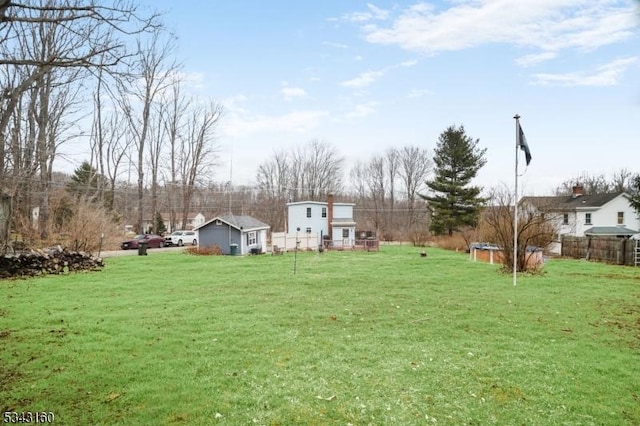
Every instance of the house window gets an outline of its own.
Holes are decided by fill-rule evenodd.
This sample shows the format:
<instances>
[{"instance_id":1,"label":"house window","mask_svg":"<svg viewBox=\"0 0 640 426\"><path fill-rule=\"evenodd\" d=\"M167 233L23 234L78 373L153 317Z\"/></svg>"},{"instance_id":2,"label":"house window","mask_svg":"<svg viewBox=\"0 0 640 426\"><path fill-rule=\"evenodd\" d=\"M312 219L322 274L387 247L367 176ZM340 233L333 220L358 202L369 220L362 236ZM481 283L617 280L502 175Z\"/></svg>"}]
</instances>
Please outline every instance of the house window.
<instances>
[{"instance_id":1,"label":"house window","mask_svg":"<svg viewBox=\"0 0 640 426\"><path fill-rule=\"evenodd\" d=\"M591 213L585 213L585 225L590 225L592 224Z\"/></svg>"},{"instance_id":2,"label":"house window","mask_svg":"<svg viewBox=\"0 0 640 426\"><path fill-rule=\"evenodd\" d=\"M346 239L347 238L349 238L349 229L343 229L342 232L342 237Z\"/></svg>"},{"instance_id":3,"label":"house window","mask_svg":"<svg viewBox=\"0 0 640 426\"><path fill-rule=\"evenodd\" d=\"M306 233L309 234L311 233L311 227L307 227L306 229Z\"/></svg>"},{"instance_id":4,"label":"house window","mask_svg":"<svg viewBox=\"0 0 640 426\"><path fill-rule=\"evenodd\" d=\"M624 223L624 212L618 212L617 215L617 224L619 225L623 225Z\"/></svg>"},{"instance_id":5,"label":"house window","mask_svg":"<svg viewBox=\"0 0 640 426\"><path fill-rule=\"evenodd\" d=\"M563 225L568 225L569 223L569 215L568 213L564 213L563 216Z\"/></svg>"},{"instance_id":6,"label":"house window","mask_svg":"<svg viewBox=\"0 0 640 426\"><path fill-rule=\"evenodd\" d=\"M248 232L247 235L247 243L249 246L257 244L256 233L255 231L252 232Z\"/></svg>"},{"instance_id":7,"label":"house window","mask_svg":"<svg viewBox=\"0 0 640 426\"><path fill-rule=\"evenodd\" d=\"M311 218L312 217L311 213L311 209L309 206L306 210L306 216L307 218Z\"/></svg>"},{"instance_id":8,"label":"house window","mask_svg":"<svg viewBox=\"0 0 640 426\"><path fill-rule=\"evenodd\" d=\"M324 218L328 217L327 216L327 209L326 207L322 207L321 217Z\"/></svg>"}]
</instances>

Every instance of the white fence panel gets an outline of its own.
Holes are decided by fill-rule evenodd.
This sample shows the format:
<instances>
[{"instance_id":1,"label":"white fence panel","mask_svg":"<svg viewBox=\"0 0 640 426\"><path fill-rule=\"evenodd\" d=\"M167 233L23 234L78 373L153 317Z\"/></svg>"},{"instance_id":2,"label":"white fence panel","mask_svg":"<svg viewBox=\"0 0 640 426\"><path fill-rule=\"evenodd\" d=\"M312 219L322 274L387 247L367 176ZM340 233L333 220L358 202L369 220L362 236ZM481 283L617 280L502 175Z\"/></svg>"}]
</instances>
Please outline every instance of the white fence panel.
<instances>
[{"instance_id":1,"label":"white fence panel","mask_svg":"<svg viewBox=\"0 0 640 426\"><path fill-rule=\"evenodd\" d=\"M291 251L295 250L296 244L296 234L286 234L282 232L280 233L272 233L271 238L272 250L273 252L273 247L277 247L280 251ZM298 233L297 237L299 250L317 250L319 243L318 234L312 233Z\"/></svg>"}]
</instances>

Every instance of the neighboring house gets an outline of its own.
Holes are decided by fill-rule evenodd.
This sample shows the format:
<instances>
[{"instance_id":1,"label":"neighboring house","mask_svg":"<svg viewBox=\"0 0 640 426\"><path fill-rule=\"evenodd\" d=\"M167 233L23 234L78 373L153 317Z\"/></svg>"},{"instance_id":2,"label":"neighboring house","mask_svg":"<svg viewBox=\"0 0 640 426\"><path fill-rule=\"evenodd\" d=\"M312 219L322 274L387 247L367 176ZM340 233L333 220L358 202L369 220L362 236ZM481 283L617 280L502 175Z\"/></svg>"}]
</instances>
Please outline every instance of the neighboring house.
<instances>
[{"instance_id":1,"label":"neighboring house","mask_svg":"<svg viewBox=\"0 0 640 426\"><path fill-rule=\"evenodd\" d=\"M165 233L169 234L176 230L182 230L182 213L176 213L176 226L172 229L170 221L170 212L162 212L160 214L166 229ZM205 221L205 216L199 212L192 212L188 214L186 224L185 230L192 230L198 226L202 225ZM143 220L143 232L146 233L150 231L153 226L154 221L152 219L148 218Z\"/></svg>"},{"instance_id":2,"label":"neighboring house","mask_svg":"<svg viewBox=\"0 0 640 426\"><path fill-rule=\"evenodd\" d=\"M353 218L353 213L354 203L334 203L333 195L329 195L326 202L307 201L287 203L287 234L297 233L316 234L324 241L328 240L333 247L350 247L355 244L356 234L355 236L356 223Z\"/></svg>"},{"instance_id":3,"label":"neighboring house","mask_svg":"<svg viewBox=\"0 0 640 426\"><path fill-rule=\"evenodd\" d=\"M200 247L208 247L217 246L221 249L223 254L251 254L264 253L267 245L267 234L270 226L250 216L242 216L230 214L226 214L215 217L193 229L198 232L198 241Z\"/></svg>"},{"instance_id":4,"label":"neighboring house","mask_svg":"<svg viewBox=\"0 0 640 426\"><path fill-rule=\"evenodd\" d=\"M629 203L629 195L623 192L585 195L582 186L576 184L573 188L573 194L569 196L522 197L519 204L522 208L540 212L546 215L551 215L556 224L558 236L554 245L549 249L553 252L559 252L559 244L563 235L576 236L610 236L627 237L636 233L640 228L640 221L638 215Z\"/></svg>"},{"instance_id":5,"label":"neighboring house","mask_svg":"<svg viewBox=\"0 0 640 426\"><path fill-rule=\"evenodd\" d=\"M205 223L205 216L200 212L191 212L187 214L186 226L183 228L186 230L193 230L197 227ZM178 230L182 230L182 213L178 212L176 213L175 224L175 229L171 229L170 218L170 213L166 212L161 214L166 228L168 233Z\"/></svg>"}]
</instances>

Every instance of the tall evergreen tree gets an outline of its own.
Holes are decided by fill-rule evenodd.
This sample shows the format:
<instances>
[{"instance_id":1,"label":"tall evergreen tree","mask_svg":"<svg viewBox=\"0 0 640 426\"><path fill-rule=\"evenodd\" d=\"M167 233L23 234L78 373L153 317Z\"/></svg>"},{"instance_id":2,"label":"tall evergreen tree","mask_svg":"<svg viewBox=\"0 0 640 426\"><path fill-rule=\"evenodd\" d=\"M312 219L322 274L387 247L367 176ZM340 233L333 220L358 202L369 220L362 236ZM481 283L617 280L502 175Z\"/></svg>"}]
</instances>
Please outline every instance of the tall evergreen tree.
<instances>
[{"instance_id":1,"label":"tall evergreen tree","mask_svg":"<svg viewBox=\"0 0 640 426\"><path fill-rule=\"evenodd\" d=\"M435 179L425 182L430 190L430 195L421 195L422 198L429 201L433 215L430 230L439 235L446 234L451 235L456 230L465 226L476 226L480 211L485 201L480 195L481 187L469 185L480 169L486 164L485 154L486 150L478 147L479 139L474 140L466 134L463 126L458 127L450 126L440 135L433 159L435 164Z\"/></svg>"},{"instance_id":2,"label":"tall evergreen tree","mask_svg":"<svg viewBox=\"0 0 640 426\"><path fill-rule=\"evenodd\" d=\"M629 201L631 205L634 209L640 218L640 173L635 175L631 179L630 188L631 197Z\"/></svg>"},{"instance_id":3,"label":"tall evergreen tree","mask_svg":"<svg viewBox=\"0 0 640 426\"><path fill-rule=\"evenodd\" d=\"M93 166L89 162L85 161L73 171L75 172L71 177L71 181L67 185L68 191L78 198L84 196L90 199L94 199L98 197L103 178Z\"/></svg>"}]
</instances>

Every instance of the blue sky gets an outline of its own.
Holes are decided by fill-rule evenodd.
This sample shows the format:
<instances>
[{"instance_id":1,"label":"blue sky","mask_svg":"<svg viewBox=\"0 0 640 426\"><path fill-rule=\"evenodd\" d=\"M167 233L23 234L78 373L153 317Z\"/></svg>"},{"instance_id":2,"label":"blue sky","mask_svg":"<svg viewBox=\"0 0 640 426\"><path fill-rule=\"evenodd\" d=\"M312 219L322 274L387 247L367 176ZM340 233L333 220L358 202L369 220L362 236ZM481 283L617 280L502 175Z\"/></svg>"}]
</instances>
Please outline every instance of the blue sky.
<instances>
[{"instance_id":1,"label":"blue sky","mask_svg":"<svg viewBox=\"0 0 640 426\"><path fill-rule=\"evenodd\" d=\"M258 165L275 151L321 139L333 144L345 158L347 168L357 160L366 160L390 147L421 146L433 151L440 133L452 124L460 125L487 150L487 165L480 171L476 183L487 188L503 185L514 186L515 114L519 114L534 159L518 182L525 195L544 195L563 182L584 172L608 175L623 168L640 173L640 3L633 0L543 0L357 1L333 0L314 1L218 0L181 2L157 0L152 5L166 12L166 23L180 39L179 57L194 93L219 100L226 110L219 133L220 163L213 180L228 181L232 163L234 184L254 184Z\"/></svg>"}]
</instances>

